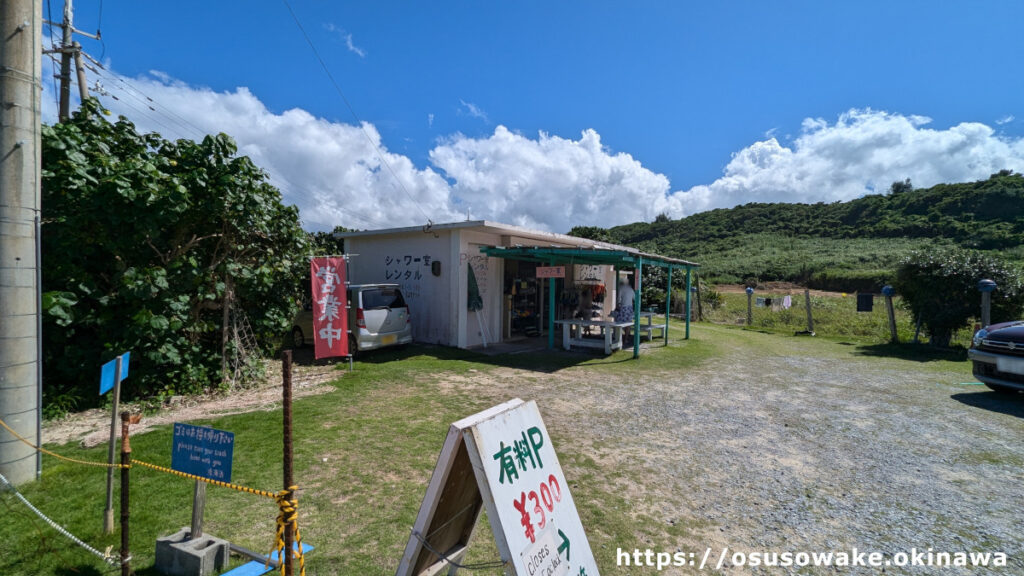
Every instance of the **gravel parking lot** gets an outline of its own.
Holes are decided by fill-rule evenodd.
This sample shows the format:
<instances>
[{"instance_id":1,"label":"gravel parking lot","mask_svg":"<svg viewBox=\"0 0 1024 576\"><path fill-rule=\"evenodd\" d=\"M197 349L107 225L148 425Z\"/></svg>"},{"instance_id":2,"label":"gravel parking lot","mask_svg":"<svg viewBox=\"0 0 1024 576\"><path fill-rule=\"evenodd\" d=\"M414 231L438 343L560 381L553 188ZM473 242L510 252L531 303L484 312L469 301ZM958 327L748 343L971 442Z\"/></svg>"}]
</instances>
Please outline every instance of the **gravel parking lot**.
<instances>
[{"instance_id":1,"label":"gravel parking lot","mask_svg":"<svg viewBox=\"0 0 1024 576\"><path fill-rule=\"evenodd\" d=\"M622 492L637 516L657 519L667 530L645 530L621 547L703 553L710 545L715 559L724 546L731 552L846 551L854 548L891 555L901 552L1003 552L1010 556L1006 568L971 568L973 574L1024 574L1024 515L1021 502L1024 488L1024 395L1002 396L971 382L966 363L930 362L871 356L857 346L701 325L694 336L715 343L717 354L694 370L657 372L655 351L643 357L644 369L612 376L596 367L575 367L548 374L512 369L449 381L451 388L504 399L513 396L537 399L551 431L593 455L612 488ZM872 569L727 567L723 574L959 573L958 569L933 567ZM655 574L655 568L615 567L608 573ZM696 574L695 568L666 568L661 574ZM682 525L685 536L668 528Z\"/></svg>"}]
</instances>

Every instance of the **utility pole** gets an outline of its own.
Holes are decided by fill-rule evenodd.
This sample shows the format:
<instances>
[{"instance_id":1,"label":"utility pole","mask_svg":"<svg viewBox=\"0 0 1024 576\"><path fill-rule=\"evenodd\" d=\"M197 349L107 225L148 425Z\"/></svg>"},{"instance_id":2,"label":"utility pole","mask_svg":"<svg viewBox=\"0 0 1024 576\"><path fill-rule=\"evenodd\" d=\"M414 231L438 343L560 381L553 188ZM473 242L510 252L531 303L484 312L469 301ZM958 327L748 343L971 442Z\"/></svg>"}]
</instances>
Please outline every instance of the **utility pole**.
<instances>
[{"instance_id":1,"label":"utility pole","mask_svg":"<svg viewBox=\"0 0 1024 576\"><path fill-rule=\"evenodd\" d=\"M73 44L73 7L72 0L65 0L62 25L61 64L59 77L60 81L59 96L59 122L65 122L70 116L70 87Z\"/></svg>"},{"instance_id":2,"label":"utility pole","mask_svg":"<svg viewBox=\"0 0 1024 576\"><path fill-rule=\"evenodd\" d=\"M82 46L72 38L75 33L99 40L99 32L95 35L89 34L73 28L73 0L65 0L62 24L62 42L60 48L55 48L44 53L60 52L61 56L59 99L59 109L58 113L59 121L64 122L70 117L70 100L71 66L73 61L75 66L80 99L83 103L89 97L85 70L82 60Z\"/></svg>"},{"instance_id":3,"label":"utility pole","mask_svg":"<svg viewBox=\"0 0 1024 576\"><path fill-rule=\"evenodd\" d=\"M41 388L39 292L40 170L40 132L42 0L1 0L0 5L0 417L19 434L35 444L40 442L40 396ZM4 431L0 431L0 470L14 485L33 480L39 472L38 453Z\"/></svg>"}]
</instances>

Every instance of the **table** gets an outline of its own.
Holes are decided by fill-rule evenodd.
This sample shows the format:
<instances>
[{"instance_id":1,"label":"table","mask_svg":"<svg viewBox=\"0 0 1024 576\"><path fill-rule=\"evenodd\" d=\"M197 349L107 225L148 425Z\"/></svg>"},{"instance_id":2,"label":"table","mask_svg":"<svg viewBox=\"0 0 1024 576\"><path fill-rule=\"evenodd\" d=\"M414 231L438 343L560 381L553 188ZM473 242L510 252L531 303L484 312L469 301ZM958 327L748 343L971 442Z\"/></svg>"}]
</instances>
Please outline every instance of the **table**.
<instances>
[{"instance_id":1,"label":"table","mask_svg":"<svg viewBox=\"0 0 1024 576\"><path fill-rule=\"evenodd\" d=\"M633 322L622 322L595 320L572 319L570 320L556 320L555 324L562 324L562 341L564 350L570 350L572 346L604 349L605 354L611 354L613 350L622 350L622 338L624 329L633 326ZM582 337L582 329L588 327L598 327L602 330L603 340L588 339Z\"/></svg>"},{"instance_id":2,"label":"table","mask_svg":"<svg viewBox=\"0 0 1024 576\"><path fill-rule=\"evenodd\" d=\"M639 317L648 319L647 320L646 324L641 323L639 327L639 332L646 334L648 340L653 340L654 336L654 330L660 330L663 338L665 337L667 330L667 323L657 324L653 324L654 312L640 312Z\"/></svg>"}]
</instances>

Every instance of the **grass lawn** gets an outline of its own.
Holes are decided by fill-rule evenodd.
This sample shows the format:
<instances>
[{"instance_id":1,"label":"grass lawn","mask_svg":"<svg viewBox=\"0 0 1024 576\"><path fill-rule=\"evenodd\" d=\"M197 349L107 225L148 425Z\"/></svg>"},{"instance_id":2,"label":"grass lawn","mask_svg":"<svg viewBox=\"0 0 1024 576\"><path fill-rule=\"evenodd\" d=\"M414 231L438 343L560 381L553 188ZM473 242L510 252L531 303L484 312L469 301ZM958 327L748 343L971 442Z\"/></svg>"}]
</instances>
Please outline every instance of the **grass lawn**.
<instances>
[{"instance_id":1,"label":"grass lawn","mask_svg":"<svg viewBox=\"0 0 1024 576\"><path fill-rule=\"evenodd\" d=\"M394 574L449 424L508 398L498 388L485 397L466 393L445 383L513 368L528 369L542 386L550 373L580 374L582 379L605 373L638 381L692 368L732 347L748 345L755 338L760 346L784 346L783 337L766 337L751 330L695 325L693 340L683 342L681 323L672 325L673 346L646 350L639 362L630 361L631 350L604 357L544 353L489 357L454 349L418 346L371 355L356 363L354 374L339 372L332 392L295 401L296 478L300 488L300 525L305 541L318 548L306 561L310 574ZM628 492L614 488L643 477L645 469L625 459L621 465L599 465L573 437L571 423L546 421L599 565L613 573L616 546L649 541L650 534L668 541L684 539L700 526L683 523L672 525L636 512ZM55 520L97 548L118 547L119 535L102 535L105 471L44 457L43 479L21 488L24 495ZM0 527L0 571L4 574L102 574L111 571L38 520L8 493L1 496L9 520ZM132 472L132 564L140 574L151 574L156 538L189 525L192 481L136 467ZM262 410L200 422L236 434L232 482L272 491L281 487L280 404ZM261 552L271 545L277 508L270 500L211 486L208 491L204 531ZM133 457L169 466L171 429L166 426L132 437ZM826 338L811 344L824 356L916 356L918 348L843 347ZM498 558L486 519L481 520L467 561L474 563ZM99 461L107 457L104 446L87 450L70 445L51 448L62 454ZM968 378L964 363L937 360L925 368ZM573 388L565 387L564 400L572 403Z\"/></svg>"},{"instance_id":2,"label":"grass lawn","mask_svg":"<svg viewBox=\"0 0 1024 576\"><path fill-rule=\"evenodd\" d=\"M854 338L881 344L889 341L890 335L884 296L875 297L872 312L856 312L856 294L825 296L812 295L811 300L814 329L819 336ZM752 327L782 334L790 334L807 329L805 301L802 291L791 295L792 307L784 310L773 310L767 307L754 307ZM705 308L705 313L712 322L737 325L746 321L747 299L746 294L722 293L723 305L716 309ZM910 342L914 338L915 326L910 313L900 305L900 298L896 297L893 302L898 335L901 342ZM956 332L951 342L954 346L969 347L974 329L966 328ZM754 296L779 299L784 298L785 292L758 291ZM928 334L923 329L919 337L921 342L928 342Z\"/></svg>"}]
</instances>

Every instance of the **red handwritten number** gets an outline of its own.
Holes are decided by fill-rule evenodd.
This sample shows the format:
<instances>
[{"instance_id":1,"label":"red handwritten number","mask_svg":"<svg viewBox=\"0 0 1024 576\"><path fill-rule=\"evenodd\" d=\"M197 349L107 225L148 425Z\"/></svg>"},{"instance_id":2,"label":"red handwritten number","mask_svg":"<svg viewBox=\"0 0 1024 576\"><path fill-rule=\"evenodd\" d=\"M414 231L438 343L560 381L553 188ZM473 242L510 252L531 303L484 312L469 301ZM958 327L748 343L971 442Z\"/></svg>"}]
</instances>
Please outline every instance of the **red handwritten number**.
<instances>
[{"instance_id":1,"label":"red handwritten number","mask_svg":"<svg viewBox=\"0 0 1024 576\"><path fill-rule=\"evenodd\" d=\"M548 511L553 511L554 503L552 499L551 488L550 490L549 484L543 483L540 487L540 494L544 504Z\"/></svg>"},{"instance_id":2,"label":"red handwritten number","mask_svg":"<svg viewBox=\"0 0 1024 576\"><path fill-rule=\"evenodd\" d=\"M531 522L529 513L526 510L526 493L523 492L520 499L513 498L513 502L515 509L521 513L521 523L525 529L525 536L529 539L531 543L535 543L535 532ZM540 527L543 528L543 522Z\"/></svg>"},{"instance_id":3,"label":"red handwritten number","mask_svg":"<svg viewBox=\"0 0 1024 576\"><path fill-rule=\"evenodd\" d=\"M542 529L546 526L546 517L539 498L536 491L531 491L529 494L529 498L533 501L535 505L534 512L540 515L541 519L538 523L538 527Z\"/></svg>"},{"instance_id":4,"label":"red handwritten number","mask_svg":"<svg viewBox=\"0 0 1024 576\"><path fill-rule=\"evenodd\" d=\"M561 491L559 483L556 477L552 473L548 480L548 484L552 486L554 490L553 494L555 502L560 502L561 498Z\"/></svg>"}]
</instances>

